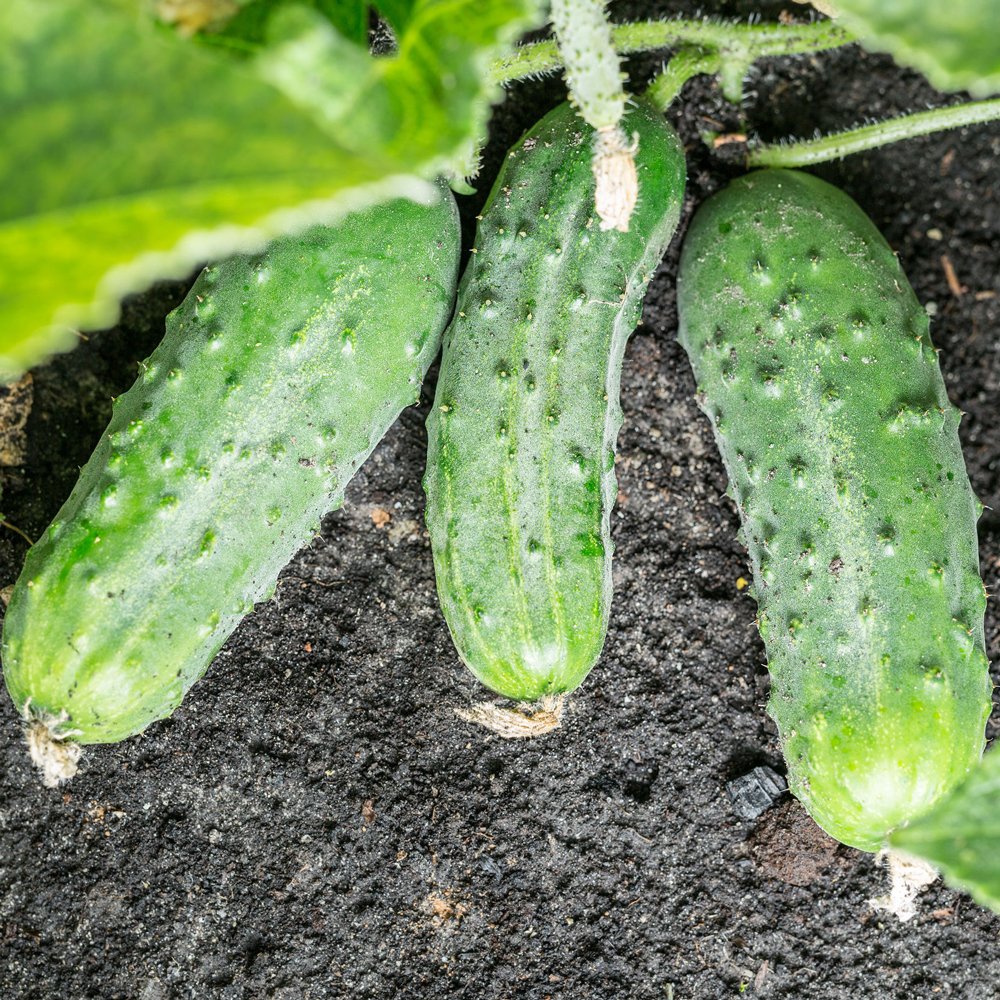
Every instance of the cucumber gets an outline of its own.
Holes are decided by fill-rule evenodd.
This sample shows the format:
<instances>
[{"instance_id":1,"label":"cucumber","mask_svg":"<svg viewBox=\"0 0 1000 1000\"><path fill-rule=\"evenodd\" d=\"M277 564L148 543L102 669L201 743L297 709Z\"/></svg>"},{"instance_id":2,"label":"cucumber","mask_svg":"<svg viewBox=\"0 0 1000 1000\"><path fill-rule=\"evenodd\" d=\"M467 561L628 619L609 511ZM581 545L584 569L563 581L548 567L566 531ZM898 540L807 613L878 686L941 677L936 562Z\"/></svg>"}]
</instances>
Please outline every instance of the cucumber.
<instances>
[{"instance_id":1,"label":"cucumber","mask_svg":"<svg viewBox=\"0 0 1000 1000\"><path fill-rule=\"evenodd\" d=\"M405 406L414 403L453 306L461 236L454 199L444 191L431 207L399 200L351 214L339 223L275 241L262 254L238 256L204 270L181 306L168 317L165 338L146 362L136 383L116 401L112 418L67 502L29 554L12 596L3 629L3 672L14 704L52 736L84 744L120 741L171 713L243 617L273 592L279 572L297 549L318 531L321 515L343 503L346 484Z\"/></svg>"},{"instance_id":2,"label":"cucumber","mask_svg":"<svg viewBox=\"0 0 1000 1000\"><path fill-rule=\"evenodd\" d=\"M657 112L640 100L623 119L626 131L638 134L639 199L630 232L602 231L596 221L591 156L594 134L566 102L547 115L510 151L479 221L475 251L461 282L456 316L446 333L434 407L428 420L427 511L440 602L460 657L485 685L510 698L526 702L570 691L580 683L599 657L605 636L612 593L609 518L616 494L613 449L621 422L619 383L625 342L640 318L643 293L676 228L684 188L684 159L678 138Z\"/></svg>"},{"instance_id":3,"label":"cucumber","mask_svg":"<svg viewBox=\"0 0 1000 1000\"><path fill-rule=\"evenodd\" d=\"M979 573L976 521L981 510L966 473L957 432L961 414L948 400L926 317L889 246L857 205L835 187L807 174L774 169L740 177L698 210L683 247L678 284L681 342L687 351L725 464L752 565L760 631L767 650L772 687L769 709L778 726L792 789L821 827L841 842L870 852L882 848L891 831L922 813L959 784L981 757L991 689L984 647L985 592Z\"/></svg>"}]
</instances>

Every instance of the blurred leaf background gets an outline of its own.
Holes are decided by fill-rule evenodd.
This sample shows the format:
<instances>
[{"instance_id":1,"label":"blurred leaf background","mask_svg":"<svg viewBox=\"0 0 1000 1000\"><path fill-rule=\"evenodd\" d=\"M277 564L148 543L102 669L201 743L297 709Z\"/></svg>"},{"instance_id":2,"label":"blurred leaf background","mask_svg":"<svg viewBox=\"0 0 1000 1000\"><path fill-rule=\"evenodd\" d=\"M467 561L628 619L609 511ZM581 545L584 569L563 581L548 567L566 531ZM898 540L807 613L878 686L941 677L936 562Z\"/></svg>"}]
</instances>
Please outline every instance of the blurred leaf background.
<instances>
[{"instance_id":1,"label":"blurred leaf background","mask_svg":"<svg viewBox=\"0 0 1000 1000\"><path fill-rule=\"evenodd\" d=\"M206 35L201 44L153 17L153 5L135 0L5 0L0 10L0 376L7 378L75 342L75 330L105 326L116 320L119 297L160 277L183 275L199 262L262 243L279 232L294 230L384 197L432 197L428 180L438 173L462 173L486 125L490 102L498 95L488 76L491 61L540 18L534 0L388 0L380 5L399 40L396 54L375 58L367 50L368 5L346 0L314 0L310 3L256 0L240 5L217 37Z\"/></svg>"}]
</instances>

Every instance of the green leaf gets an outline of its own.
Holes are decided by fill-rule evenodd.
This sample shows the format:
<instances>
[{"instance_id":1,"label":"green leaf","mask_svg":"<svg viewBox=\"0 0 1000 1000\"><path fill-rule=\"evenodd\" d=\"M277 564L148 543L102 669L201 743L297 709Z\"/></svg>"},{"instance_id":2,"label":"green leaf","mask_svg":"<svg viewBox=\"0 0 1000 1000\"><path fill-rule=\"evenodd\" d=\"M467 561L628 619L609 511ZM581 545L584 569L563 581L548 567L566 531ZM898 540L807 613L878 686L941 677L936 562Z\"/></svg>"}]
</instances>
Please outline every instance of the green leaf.
<instances>
[{"instance_id":1,"label":"green leaf","mask_svg":"<svg viewBox=\"0 0 1000 1000\"><path fill-rule=\"evenodd\" d=\"M408 28L414 9L421 6L418 0L374 0L374 5L382 16L387 20L396 32L403 32Z\"/></svg>"},{"instance_id":2,"label":"green leaf","mask_svg":"<svg viewBox=\"0 0 1000 1000\"><path fill-rule=\"evenodd\" d=\"M240 0L240 8L221 29L207 33L203 40L212 43L251 51L262 46L265 42L272 17L281 10L292 5L304 6L314 10L326 18L342 37L362 47L367 44L369 20L369 4L364 0Z\"/></svg>"},{"instance_id":3,"label":"green leaf","mask_svg":"<svg viewBox=\"0 0 1000 1000\"><path fill-rule=\"evenodd\" d=\"M888 52L901 63L920 69L937 88L944 90L968 90L978 97L1000 92L1000 2L996 0L835 0L836 7L851 30L855 32L866 47Z\"/></svg>"},{"instance_id":4,"label":"green leaf","mask_svg":"<svg viewBox=\"0 0 1000 1000\"><path fill-rule=\"evenodd\" d=\"M256 60L240 61L187 41L112 4L85 0L5 0L0 6L0 248L0 375L6 377L75 342L74 329L103 327L116 319L118 298L158 277L184 274L194 265L390 195L432 197L431 187L417 178L450 171L484 129L493 87L488 82L488 63L532 20L533 0L419 0L395 57L374 59L319 18L284 18L283 40Z\"/></svg>"},{"instance_id":5,"label":"green leaf","mask_svg":"<svg viewBox=\"0 0 1000 1000\"><path fill-rule=\"evenodd\" d=\"M419 0L289 0L187 0L188 3L221 3L238 5L229 18L220 25L213 25L211 21L206 22L200 36L203 41L237 50L254 51L265 44L272 18L281 11L293 6L309 8L319 13L345 38L362 47L367 46L370 10L375 9L398 32L406 31L413 8ZM164 13L163 3L178 3L184 0L160 0L160 11Z\"/></svg>"},{"instance_id":6,"label":"green leaf","mask_svg":"<svg viewBox=\"0 0 1000 1000\"><path fill-rule=\"evenodd\" d=\"M369 59L329 28L302 35L303 11L276 17L277 34L292 39L285 45L273 43L258 56L260 74L299 105L309 109L338 143L359 153L376 150L401 165L426 156L444 155L439 165L450 167L466 156L471 143L485 135L488 110L487 98L497 94L487 82L498 46L485 46L484 39L513 38L510 28L515 9L532 10L534 0L422 0L413 5L406 31L399 36L398 54L393 58Z\"/></svg>"},{"instance_id":7,"label":"green leaf","mask_svg":"<svg viewBox=\"0 0 1000 1000\"><path fill-rule=\"evenodd\" d=\"M893 834L891 839L893 847L926 860L940 868L949 884L967 891L982 904L1000 913L1000 751L987 753L981 763L957 790L941 802L929 813Z\"/></svg>"}]
</instances>

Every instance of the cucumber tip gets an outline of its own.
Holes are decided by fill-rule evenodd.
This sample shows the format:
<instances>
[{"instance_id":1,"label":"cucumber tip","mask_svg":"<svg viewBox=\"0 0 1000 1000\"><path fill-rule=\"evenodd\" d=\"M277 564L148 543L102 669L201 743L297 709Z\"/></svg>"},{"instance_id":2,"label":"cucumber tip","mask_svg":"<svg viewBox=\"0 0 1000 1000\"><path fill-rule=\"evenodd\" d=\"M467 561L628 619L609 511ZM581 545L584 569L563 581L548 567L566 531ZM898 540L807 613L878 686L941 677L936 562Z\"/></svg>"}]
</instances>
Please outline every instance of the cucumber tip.
<instances>
[{"instance_id":1,"label":"cucumber tip","mask_svg":"<svg viewBox=\"0 0 1000 1000\"><path fill-rule=\"evenodd\" d=\"M870 907L877 912L887 912L902 922L908 921L918 914L916 902L918 894L931 885L937 878L939 873L934 867L919 858L889 850L883 850L877 855L876 862L888 868L890 879L890 890L888 894L870 900Z\"/></svg>"},{"instance_id":2,"label":"cucumber tip","mask_svg":"<svg viewBox=\"0 0 1000 1000\"><path fill-rule=\"evenodd\" d=\"M455 709L455 714L464 721L480 725L495 734L508 739L529 739L549 733L560 726L565 705L566 695L545 695L537 704L508 708L487 702L478 703L466 709Z\"/></svg>"},{"instance_id":3,"label":"cucumber tip","mask_svg":"<svg viewBox=\"0 0 1000 1000\"><path fill-rule=\"evenodd\" d=\"M78 732L63 729L68 718L64 712L60 718L45 714L37 714L30 708L30 698L23 708L26 741L32 762L41 770L43 783L46 787L55 788L75 775L78 770L78 764L82 751L81 745L70 738Z\"/></svg>"}]
</instances>

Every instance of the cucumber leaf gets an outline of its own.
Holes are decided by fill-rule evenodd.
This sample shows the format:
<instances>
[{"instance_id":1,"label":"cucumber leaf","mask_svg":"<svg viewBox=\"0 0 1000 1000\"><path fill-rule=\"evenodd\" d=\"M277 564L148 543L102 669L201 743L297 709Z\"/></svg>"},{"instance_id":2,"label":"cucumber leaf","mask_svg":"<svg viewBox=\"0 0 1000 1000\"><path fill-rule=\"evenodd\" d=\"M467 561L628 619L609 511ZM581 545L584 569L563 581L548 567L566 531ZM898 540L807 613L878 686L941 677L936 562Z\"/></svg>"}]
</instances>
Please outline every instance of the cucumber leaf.
<instances>
[{"instance_id":1,"label":"cucumber leaf","mask_svg":"<svg viewBox=\"0 0 1000 1000\"><path fill-rule=\"evenodd\" d=\"M983 761L958 789L927 814L892 834L892 846L930 862L941 869L948 883L969 892L981 904L1000 913L1000 751L986 753Z\"/></svg>"},{"instance_id":2,"label":"cucumber leaf","mask_svg":"<svg viewBox=\"0 0 1000 1000\"><path fill-rule=\"evenodd\" d=\"M1000 2L996 0L834 0L835 6L848 26L866 47L889 53L901 63L919 69L940 90L968 90L978 97L1000 92Z\"/></svg>"},{"instance_id":3,"label":"cucumber leaf","mask_svg":"<svg viewBox=\"0 0 1000 1000\"><path fill-rule=\"evenodd\" d=\"M341 36L362 47L366 47L369 25L369 4L363 0L223 0L229 6L226 15L217 22L210 19L211 8L205 8L205 15L199 18L196 7L193 21L183 21L184 8L175 6L179 0L160 0L157 9L161 17L183 29L203 32L203 39L207 42L252 52L266 43L270 22L275 14L292 5L304 6L318 12L329 21Z\"/></svg>"},{"instance_id":4,"label":"cucumber leaf","mask_svg":"<svg viewBox=\"0 0 1000 1000\"><path fill-rule=\"evenodd\" d=\"M395 56L374 58L316 13L302 10L277 19L280 39L252 60L234 60L225 52L192 43L109 0L6 0L0 6L0 328L0 376L7 378L76 341L74 330L103 327L116 320L118 298L160 277L183 275L201 261L260 244L267 239L388 196L434 197L433 187L421 179L456 169L484 128L494 90L486 70L496 55L535 20L535 0L416 0Z\"/></svg>"},{"instance_id":5,"label":"cucumber leaf","mask_svg":"<svg viewBox=\"0 0 1000 1000\"><path fill-rule=\"evenodd\" d=\"M414 12L421 6L418 0L374 0L373 5L378 11L390 24L396 32L402 32L406 29Z\"/></svg>"}]
</instances>

